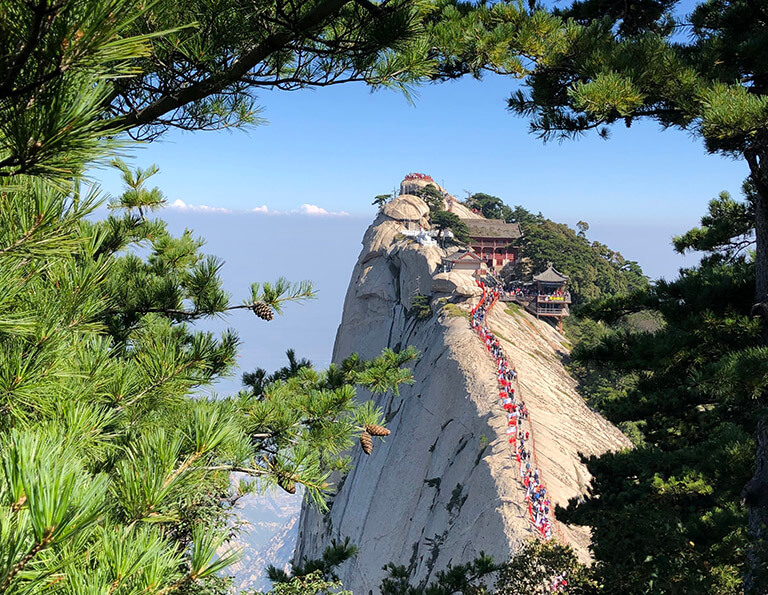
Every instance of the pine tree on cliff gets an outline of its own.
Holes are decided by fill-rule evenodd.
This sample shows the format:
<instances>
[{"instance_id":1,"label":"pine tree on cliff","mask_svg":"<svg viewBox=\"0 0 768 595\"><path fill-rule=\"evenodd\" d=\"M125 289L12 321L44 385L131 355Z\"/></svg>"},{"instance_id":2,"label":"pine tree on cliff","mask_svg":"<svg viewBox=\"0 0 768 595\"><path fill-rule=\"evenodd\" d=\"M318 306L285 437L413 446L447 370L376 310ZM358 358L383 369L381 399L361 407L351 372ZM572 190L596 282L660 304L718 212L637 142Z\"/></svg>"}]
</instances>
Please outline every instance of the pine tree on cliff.
<instances>
[{"instance_id":1,"label":"pine tree on cliff","mask_svg":"<svg viewBox=\"0 0 768 595\"><path fill-rule=\"evenodd\" d=\"M467 198L465 205L471 209L477 209L485 217L491 219L500 219L508 221L511 219L512 213L511 209L498 197L482 193L474 193Z\"/></svg>"},{"instance_id":2,"label":"pine tree on cliff","mask_svg":"<svg viewBox=\"0 0 768 595\"><path fill-rule=\"evenodd\" d=\"M508 561L499 564L483 553L473 561L455 564L444 570L435 572L435 578L427 584L410 584L408 568L390 563L383 568L388 572L381 584L381 595L452 595L458 593L465 595L545 595L555 592L566 592L572 595L588 595L598 592L591 568L580 563L571 547L554 541L544 542L533 539L525 543ZM558 577L567 580L567 591L555 591L552 586L553 580Z\"/></svg>"},{"instance_id":3,"label":"pine tree on cliff","mask_svg":"<svg viewBox=\"0 0 768 595\"><path fill-rule=\"evenodd\" d=\"M589 497L556 514L563 521L591 525L597 570L606 593L651 592L676 593L740 593L750 554L764 559L766 552L746 534L747 514L742 491L754 470L755 430L764 406L760 398L768 388L768 359L762 343L760 321L751 316L755 266L744 251L751 247L749 211L752 206L723 195L713 200L701 226L674 240L679 251L692 249L710 252L698 268L686 270L672 283L661 281L645 292L588 306L594 318L613 325L632 313L652 309L663 315L663 326L655 332L614 331L592 346L577 347L572 356L585 365L610 371L622 389L603 388L600 409L612 421L632 434L636 449L591 458L587 464L593 478ZM754 567L751 582L753 592L766 592L765 564Z\"/></svg>"},{"instance_id":4,"label":"pine tree on cliff","mask_svg":"<svg viewBox=\"0 0 768 595\"><path fill-rule=\"evenodd\" d=\"M443 210L439 210L431 215L430 220L433 225L440 231L451 230L456 241L466 244L470 242L471 237L467 225L454 213Z\"/></svg>"}]
</instances>

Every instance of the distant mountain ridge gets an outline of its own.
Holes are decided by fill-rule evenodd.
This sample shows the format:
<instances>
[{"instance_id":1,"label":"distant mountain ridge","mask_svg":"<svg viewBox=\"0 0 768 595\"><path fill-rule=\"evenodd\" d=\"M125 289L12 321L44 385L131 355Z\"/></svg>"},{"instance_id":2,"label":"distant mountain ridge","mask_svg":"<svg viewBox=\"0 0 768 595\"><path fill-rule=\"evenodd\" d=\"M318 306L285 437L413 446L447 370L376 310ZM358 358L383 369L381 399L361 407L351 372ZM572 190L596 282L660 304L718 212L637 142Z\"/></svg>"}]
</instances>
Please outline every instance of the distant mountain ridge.
<instances>
[{"instance_id":1,"label":"distant mountain ridge","mask_svg":"<svg viewBox=\"0 0 768 595\"><path fill-rule=\"evenodd\" d=\"M278 491L262 496L248 496L238 505L240 518L245 524L238 538L229 543L227 547L239 548L242 553L242 559L227 570L234 576L234 586L239 590L268 591L271 587L271 582L266 576L266 567L271 564L287 570L294 551L297 533L296 527L301 506L301 497Z\"/></svg>"}]
</instances>

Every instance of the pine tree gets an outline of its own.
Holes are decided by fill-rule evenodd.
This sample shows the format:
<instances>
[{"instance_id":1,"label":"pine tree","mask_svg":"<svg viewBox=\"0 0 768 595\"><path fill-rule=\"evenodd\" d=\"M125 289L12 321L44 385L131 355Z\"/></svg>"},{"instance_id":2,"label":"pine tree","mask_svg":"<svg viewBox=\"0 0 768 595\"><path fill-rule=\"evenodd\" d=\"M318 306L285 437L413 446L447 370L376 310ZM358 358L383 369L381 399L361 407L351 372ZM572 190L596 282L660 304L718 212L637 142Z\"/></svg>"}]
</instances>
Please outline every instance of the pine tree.
<instances>
[{"instance_id":1,"label":"pine tree","mask_svg":"<svg viewBox=\"0 0 768 595\"><path fill-rule=\"evenodd\" d=\"M702 226L675 239L678 250L701 249L710 251L698 267L684 270L674 282L660 281L646 291L589 305L585 312L610 325L635 312L651 309L661 313L663 324L649 333L618 327L590 345L577 346L572 356L583 364L609 370L622 388L604 391L599 407L610 420L634 431L636 449L591 458L586 462L593 477L588 497L556 513L561 520L592 526L596 568L606 593L742 593L742 579L747 570L750 547L743 490L754 469L755 430L763 407L760 398L768 385L768 350L762 344L761 323L750 316L754 283L754 265L743 242L746 205L722 195L710 203L710 211L702 220ZM757 592L763 592L766 577L759 572L752 576ZM765 555L758 547L752 555Z\"/></svg>"},{"instance_id":2,"label":"pine tree","mask_svg":"<svg viewBox=\"0 0 768 595\"><path fill-rule=\"evenodd\" d=\"M453 233L455 241L465 244L470 241L469 227L455 214L441 209L431 214L430 219L431 223L440 231L450 230Z\"/></svg>"},{"instance_id":3,"label":"pine tree","mask_svg":"<svg viewBox=\"0 0 768 595\"><path fill-rule=\"evenodd\" d=\"M195 330L189 323L199 318L248 307L256 294L280 312L286 303L312 296L308 284L255 284L244 306L232 305L221 289L216 263L198 253L202 243L188 235L174 239L161 223L137 213L145 189L130 189L112 204L117 213L97 223L82 219L99 203L96 193L67 195L45 183L30 182L0 200L0 287L3 297L0 307L0 467L0 526L0 589L5 593L48 591L76 592L81 586L118 593L141 593L151 587L164 592L191 592L199 588L219 590L227 585L217 574L237 558L234 553L217 554L230 534L231 502L251 491L278 486L292 492L299 483L321 508L330 489L329 473L346 470L358 428L382 423L381 413L371 405L356 402L355 385L382 393L410 377L401 366L414 357L412 349L322 373L302 364L268 385L261 399L248 392L220 400L192 399L190 394L233 368L238 340L231 330L218 337ZM232 489L229 477L234 470L258 480ZM142 258L131 251L138 243L150 247Z\"/></svg>"},{"instance_id":4,"label":"pine tree","mask_svg":"<svg viewBox=\"0 0 768 595\"><path fill-rule=\"evenodd\" d=\"M584 595L597 592L597 586L590 568L580 563L570 547L553 541L543 542L534 539L523 544L506 563L498 564L490 557L481 552L475 560L437 571L433 580L414 585L410 580L410 573L408 568L390 563L384 566L387 573L380 586L382 595L491 595L545 595L553 592L552 583L554 577L565 577L568 583L566 592L575 595Z\"/></svg>"},{"instance_id":5,"label":"pine tree","mask_svg":"<svg viewBox=\"0 0 768 595\"><path fill-rule=\"evenodd\" d=\"M471 209L476 209L485 217L491 219L498 219L509 220L511 216L511 210L500 198L483 193L474 193L469 196L465 202L466 206Z\"/></svg>"}]
</instances>

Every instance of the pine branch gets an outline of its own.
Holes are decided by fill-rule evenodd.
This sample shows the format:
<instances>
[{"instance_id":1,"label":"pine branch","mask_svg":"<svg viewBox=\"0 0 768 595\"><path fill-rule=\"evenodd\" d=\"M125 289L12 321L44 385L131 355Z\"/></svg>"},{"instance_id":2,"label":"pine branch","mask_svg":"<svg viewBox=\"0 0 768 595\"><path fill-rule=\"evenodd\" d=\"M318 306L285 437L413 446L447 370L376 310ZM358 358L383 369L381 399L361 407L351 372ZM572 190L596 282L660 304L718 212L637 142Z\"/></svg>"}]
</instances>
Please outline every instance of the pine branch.
<instances>
[{"instance_id":1,"label":"pine branch","mask_svg":"<svg viewBox=\"0 0 768 595\"><path fill-rule=\"evenodd\" d=\"M166 95L146 107L134 112L110 120L104 127L108 133L151 124L162 116L192 102L200 100L222 90L241 79L253 68L272 54L285 46L290 40L315 27L334 14L351 0L325 0L308 12L304 17L294 24L291 30L285 29L269 36L232 63L227 69L210 76L199 82L184 88L172 95Z\"/></svg>"}]
</instances>

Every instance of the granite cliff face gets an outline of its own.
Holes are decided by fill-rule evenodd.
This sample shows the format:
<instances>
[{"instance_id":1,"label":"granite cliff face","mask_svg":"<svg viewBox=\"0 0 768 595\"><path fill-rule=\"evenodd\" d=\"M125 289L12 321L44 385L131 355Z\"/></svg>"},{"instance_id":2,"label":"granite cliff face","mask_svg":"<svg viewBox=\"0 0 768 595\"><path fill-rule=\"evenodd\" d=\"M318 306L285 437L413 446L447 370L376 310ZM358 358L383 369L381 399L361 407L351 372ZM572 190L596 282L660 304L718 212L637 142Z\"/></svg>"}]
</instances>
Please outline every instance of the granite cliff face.
<instances>
[{"instance_id":1,"label":"granite cliff face","mask_svg":"<svg viewBox=\"0 0 768 595\"><path fill-rule=\"evenodd\" d=\"M402 195L385 206L363 237L363 248L353 272L334 349L334 362L356 352L365 358L374 357L384 348L414 347L422 354L413 368L415 383L402 389L399 396L389 394L377 398L392 434L368 456L356 448L352 471L342 481L327 515L305 505L300 518L296 557L318 558L332 539L348 538L361 549L359 555L342 566L338 572L346 587L356 594L377 594L385 562L407 565L414 582L426 581L446 565L470 561L482 551L503 561L525 540L534 538L516 465L505 434L506 419L498 403L494 363L468 325L466 313L476 303L479 290L467 272L439 273L445 251L436 246L423 246L401 235L405 224L427 226L428 207L416 196ZM617 429L586 407L561 362L567 351L565 339L549 325L517 308L507 308L499 303L488 320L519 372L521 396L530 412L539 466L554 502L562 505L582 491L589 477L577 454L594 454L630 445ZM573 545L581 557L587 559L588 530L555 524L555 537ZM428 320L416 320L409 311L414 294L430 295L434 313Z\"/></svg>"}]
</instances>

